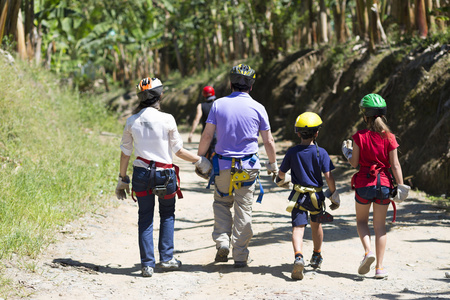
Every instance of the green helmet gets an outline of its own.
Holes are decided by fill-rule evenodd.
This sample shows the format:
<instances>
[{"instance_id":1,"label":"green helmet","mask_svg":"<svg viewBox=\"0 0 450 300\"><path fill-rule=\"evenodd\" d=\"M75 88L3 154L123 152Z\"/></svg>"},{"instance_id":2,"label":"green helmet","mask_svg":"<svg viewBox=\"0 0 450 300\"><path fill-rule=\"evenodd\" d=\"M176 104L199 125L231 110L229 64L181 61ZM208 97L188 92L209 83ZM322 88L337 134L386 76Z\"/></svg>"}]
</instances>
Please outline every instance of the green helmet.
<instances>
[{"instance_id":1,"label":"green helmet","mask_svg":"<svg viewBox=\"0 0 450 300\"><path fill-rule=\"evenodd\" d=\"M385 100L379 95L377 94L368 94L361 99L360 104L360 109L364 116L368 117L386 115L387 108Z\"/></svg>"}]
</instances>

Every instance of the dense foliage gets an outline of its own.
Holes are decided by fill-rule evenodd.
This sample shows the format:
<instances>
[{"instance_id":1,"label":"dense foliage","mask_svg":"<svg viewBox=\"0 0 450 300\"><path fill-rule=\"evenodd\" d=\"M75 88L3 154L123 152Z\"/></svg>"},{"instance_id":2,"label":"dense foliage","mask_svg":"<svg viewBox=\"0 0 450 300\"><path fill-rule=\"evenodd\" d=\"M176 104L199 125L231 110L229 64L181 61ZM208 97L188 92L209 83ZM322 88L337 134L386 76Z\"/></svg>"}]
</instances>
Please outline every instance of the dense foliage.
<instances>
[{"instance_id":1,"label":"dense foliage","mask_svg":"<svg viewBox=\"0 0 450 300\"><path fill-rule=\"evenodd\" d=\"M77 85L83 89L97 79L101 79L107 91L111 83L126 85L137 78L150 75L167 79L169 72L176 70L184 77L238 59L245 59L252 56L261 56L265 62L300 49L329 43L338 44L357 38L365 40L370 46L371 51L389 45L393 40L411 36L426 37L435 31L445 31L449 22L449 0L294 0L214 0L210 1L200 0L185 1L165 0L156 1L148 0L107 0L103 1L87 0L80 1L58 0L0 0L0 39L5 47L11 47L18 50L21 56L55 71L71 75Z\"/></svg>"}]
</instances>

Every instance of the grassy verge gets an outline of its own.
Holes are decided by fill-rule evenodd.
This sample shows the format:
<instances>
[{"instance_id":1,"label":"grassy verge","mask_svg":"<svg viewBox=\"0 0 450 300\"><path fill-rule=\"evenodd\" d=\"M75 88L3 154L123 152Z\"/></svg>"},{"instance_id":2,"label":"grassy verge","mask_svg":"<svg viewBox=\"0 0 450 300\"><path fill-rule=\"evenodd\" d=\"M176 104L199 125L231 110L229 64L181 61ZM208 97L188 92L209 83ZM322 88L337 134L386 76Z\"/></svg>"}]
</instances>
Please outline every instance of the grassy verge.
<instances>
[{"instance_id":1,"label":"grassy verge","mask_svg":"<svg viewBox=\"0 0 450 300\"><path fill-rule=\"evenodd\" d=\"M0 99L0 262L8 259L14 254L20 257L34 257L52 241L53 233L57 228L86 213L108 204L118 171L120 134L122 127L99 99L82 97L54 76L41 69L34 69L17 61L14 65L6 64L0 56L0 85L2 92ZM7 296L10 280L1 275L4 264L0 263L0 298ZM118 137L102 135L101 132L113 132Z\"/></svg>"}]
</instances>

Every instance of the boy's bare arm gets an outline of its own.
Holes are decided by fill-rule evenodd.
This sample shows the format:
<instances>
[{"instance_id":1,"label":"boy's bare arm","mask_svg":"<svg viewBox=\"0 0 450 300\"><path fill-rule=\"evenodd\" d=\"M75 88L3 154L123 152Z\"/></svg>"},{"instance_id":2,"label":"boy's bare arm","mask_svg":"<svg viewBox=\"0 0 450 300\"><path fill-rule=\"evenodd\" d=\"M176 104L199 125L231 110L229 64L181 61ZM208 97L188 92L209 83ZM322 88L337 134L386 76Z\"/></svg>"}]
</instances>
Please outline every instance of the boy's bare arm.
<instances>
[{"instance_id":1,"label":"boy's bare arm","mask_svg":"<svg viewBox=\"0 0 450 300\"><path fill-rule=\"evenodd\" d=\"M326 180L328 187L331 193L334 193L335 189L336 191L335 181L333 176L331 172L327 172L323 174Z\"/></svg>"}]
</instances>

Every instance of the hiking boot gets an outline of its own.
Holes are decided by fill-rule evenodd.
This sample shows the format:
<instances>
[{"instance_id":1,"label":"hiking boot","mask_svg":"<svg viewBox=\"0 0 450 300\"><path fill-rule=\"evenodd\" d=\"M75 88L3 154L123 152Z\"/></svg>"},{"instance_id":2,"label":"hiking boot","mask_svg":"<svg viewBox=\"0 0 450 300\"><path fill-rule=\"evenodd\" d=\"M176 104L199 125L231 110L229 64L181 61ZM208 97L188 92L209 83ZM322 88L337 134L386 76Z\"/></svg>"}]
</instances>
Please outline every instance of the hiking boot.
<instances>
[{"instance_id":1,"label":"hiking boot","mask_svg":"<svg viewBox=\"0 0 450 300\"><path fill-rule=\"evenodd\" d=\"M247 265L253 261L249 256L247 260L248 261L235 261L234 264L234 268L243 268L249 266Z\"/></svg>"},{"instance_id":2,"label":"hiking boot","mask_svg":"<svg viewBox=\"0 0 450 300\"><path fill-rule=\"evenodd\" d=\"M221 246L217 251L215 259L215 262L228 262L229 247L225 246Z\"/></svg>"},{"instance_id":3,"label":"hiking boot","mask_svg":"<svg viewBox=\"0 0 450 300\"><path fill-rule=\"evenodd\" d=\"M388 276L388 272L382 268L381 269L377 268L376 267L375 277L376 279L380 279L387 278Z\"/></svg>"},{"instance_id":4,"label":"hiking boot","mask_svg":"<svg viewBox=\"0 0 450 300\"><path fill-rule=\"evenodd\" d=\"M171 260L165 262L161 262L161 265L162 269L169 270L176 270L180 268L182 264L181 261L178 260L173 257Z\"/></svg>"},{"instance_id":5,"label":"hiking boot","mask_svg":"<svg viewBox=\"0 0 450 300\"><path fill-rule=\"evenodd\" d=\"M321 263L323 262L323 259L320 253L313 252L313 254L311 258L310 263L311 267L315 269L321 267Z\"/></svg>"},{"instance_id":6,"label":"hiking boot","mask_svg":"<svg viewBox=\"0 0 450 300\"><path fill-rule=\"evenodd\" d=\"M371 251L365 255L363 260L362 260L360 265L358 269L358 274L362 275L366 274L370 271L370 267L373 262L375 261L375 255Z\"/></svg>"},{"instance_id":7,"label":"hiking boot","mask_svg":"<svg viewBox=\"0 0 450 300\"><path fill-rule=\"evenodd\" d=\"M142 268L142 276L145 277L152 277L154 271L152 267L148 266L146 266Z\"/></svg>"},{"instance_id":8,"label":"hiking boot","mask_svg":"<svg viewBox=\"0 0 450 300\"><path fill-rule=\"evenodd\" d=\"M294 266L291 274L291 278L295 280L302 280L304 276L303 271L305 266L303 258L299 256L298 258L297 256L294 262Z\"/></svg>"}]
</instances>

